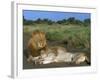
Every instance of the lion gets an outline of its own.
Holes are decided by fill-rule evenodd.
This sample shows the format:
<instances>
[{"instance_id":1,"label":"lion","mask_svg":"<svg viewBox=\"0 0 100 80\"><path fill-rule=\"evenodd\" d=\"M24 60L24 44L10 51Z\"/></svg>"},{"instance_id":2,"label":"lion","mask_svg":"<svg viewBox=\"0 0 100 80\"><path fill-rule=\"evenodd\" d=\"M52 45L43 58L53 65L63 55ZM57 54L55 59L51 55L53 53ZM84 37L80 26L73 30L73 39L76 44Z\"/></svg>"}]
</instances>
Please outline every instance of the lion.
<instances>
[{"instance_id":1,"label":"lion","mask_svg":"<svg viewBox=\"0 0 100 80\"><path fill-rule=\"evenodd\" d=\"M45 51L47 46L46 37L46 36L45 32L43 32L39 30L36 30L32 32L32 36L29 40L27 45L28 53L28 59L26 60L31 61L32 57L36 57L40 55L40 51L43 50Z\"/></svg>"}]
</instances>

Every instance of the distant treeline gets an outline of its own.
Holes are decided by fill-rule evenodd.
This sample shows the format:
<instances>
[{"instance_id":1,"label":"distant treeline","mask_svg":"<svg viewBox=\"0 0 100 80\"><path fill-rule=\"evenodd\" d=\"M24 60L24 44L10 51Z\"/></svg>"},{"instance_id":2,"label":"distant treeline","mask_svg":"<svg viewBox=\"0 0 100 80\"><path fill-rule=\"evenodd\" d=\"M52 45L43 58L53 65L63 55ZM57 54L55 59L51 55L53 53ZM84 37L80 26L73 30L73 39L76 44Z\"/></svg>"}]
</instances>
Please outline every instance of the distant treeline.
<instances>
[{"instance_id":1,"label":"distant treeline","mask_svg":"<svg viewBox=\"0 0 100 80\"><path fill-rule=\"evenodd\" d=\"M42 19L38 18L38 19L34 21L32 20L26 20L23 15L23 23L24 25L28 25L41 24L46 24L50 25L55 24L68 25L72 24L75 25L89 26L90 26L91 22L90 18L84 19L83 21L76 19L74 18L76 17L71 17L67 19L63 19L58 21L54 21L47 19Z\"/></svg>"}]
</instances>

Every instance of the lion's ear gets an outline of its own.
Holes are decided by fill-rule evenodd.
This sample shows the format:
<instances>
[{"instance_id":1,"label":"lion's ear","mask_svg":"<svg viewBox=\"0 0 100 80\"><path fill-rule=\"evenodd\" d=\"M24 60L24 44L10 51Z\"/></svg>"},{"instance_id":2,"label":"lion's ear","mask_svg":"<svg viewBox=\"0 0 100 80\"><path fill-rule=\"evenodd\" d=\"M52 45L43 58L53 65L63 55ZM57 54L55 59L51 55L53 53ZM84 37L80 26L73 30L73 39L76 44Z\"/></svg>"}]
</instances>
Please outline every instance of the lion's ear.
<instances>
[{"instance_id":1,"label":"lion's ear","mask_svg":"<svg viewBox=\"0 0 100 80\"><path fill-rule=\"evenodd\" d=\"M40 31L36 30L32 32L32 36L36 35L36 34Z\"/></svg>"},{"instance_id":2,"label":"lion's ear","mask_svg":"<svg viewBox=\"0 0 100 80\"><path fill-rule=\"evenodd\" d=\"M35 34L34 30L31 35L33 37Z\"/></svg>"},{"instance_id":3,"label":"lion's ear","mask_svg":"<svg viewBox=\"0 0 100 80\"><path fill-rule=\"evenodd\" d=\"M46 33L44 31L36 30L32 32L32 37L37 34L41 34L45 35Z\"/></svg>"}]
</instances>

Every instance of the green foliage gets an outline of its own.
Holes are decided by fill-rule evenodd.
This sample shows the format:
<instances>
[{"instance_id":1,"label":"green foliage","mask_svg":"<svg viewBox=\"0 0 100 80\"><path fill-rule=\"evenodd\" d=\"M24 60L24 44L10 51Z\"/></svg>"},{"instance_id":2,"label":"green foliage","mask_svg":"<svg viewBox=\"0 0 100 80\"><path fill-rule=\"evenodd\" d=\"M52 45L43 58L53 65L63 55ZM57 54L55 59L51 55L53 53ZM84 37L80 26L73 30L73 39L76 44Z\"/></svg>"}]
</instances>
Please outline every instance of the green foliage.
<instances>
[{"instance_id":1,"label":"green foliage","mask_svg":"<svg viewBox=\"0 0 100 80\"><path fill-rule=\"evenodd\" d=\"M23 32L27 33L30 32L29 28L27 27L25 28L24 28Z\"/></svg>"},{"instance_id":2,"label":"green foliage","mask_svg":"<svg viewBox=\"0 0 100 80\"><path fill-rule=\"evenodd\" d=\"M31 20L26 20L23 15L23 25L33 25L35 23Z\"/></svg>"},{"instance_id":3,"label":"green foliage","mask_svg":"<svg viewBox=\"0 0 100 80\"><path fill-rule=\"evenodd\" d=\"M63 19L58 21L54 21L47 19L42 19L38 18L38 19L34 21L30 20L26 20L23 15L23 24L25 25L29 25L42 24L49 24L47 25L57 24L68 25L72 24L73 25L77 25L86 26L84 27L90 26L90 19L86 19L83 21L79 21L81 20L76 19L73 17L71 17L67 19Z\"/></svg>"},{"instance_id":4,"label":"green foliage","mask_svg":"<svg viewBox=\"0 0 100 80\"><path fill-rule=\"evenodd\" d=\"M85 19L84 22L84 26L90 26L91 22L90 19Z\"/></svg>"},{"instance_id":5,"label":"green foliage","mask_svg":"<svg viewBox=\"0 0 100 80\"><path fill-rule=\"evenodd\" d=\"M52 31L54 32L47 32L47 39L50 40L56 40L54 41L59 40L63 40L64 37L63 36L62 32L54 31L56 32Z\"/></svg>"},{"instance_id":6,"label":"green foliage","mask_svg":"<svg viewBox=\"0 0 100 80\"><path fill-rule=\"evenodd\" d=\"M24 26L24 31L25 33L29 33L30 31L30 33L35 30L37 30L37 29L45 32L46 34L47 41L56 41L67 42L64 44L68 46L66 47L73 48L90 48L90 27L85 27L78 25L69 25L55 24L50 25L48 24L35 24L37 25L29 26Z\"/></svg>"},{"instance_id":7,"label":"green foliage","mask_svg":"<svg viewBox=\"0 0 100 80\"><path fill-rule=\"evenodd\" d=\"M55 22L56 21L52 21L48 19L40 19L40 18L34 21L30 20L26 20L24 17L23 15L23 17L24 33L28 33L29 34L33 31L38 29L39 30L46 32L46 35L47 41L58 41L65 42L65 46L66 44L68 48L90 48L90 26L91 22L90 19L86 19L83 21L78 20L73 17L71 17L67 19L60 20Z\"/></svg>"}]
</instances>

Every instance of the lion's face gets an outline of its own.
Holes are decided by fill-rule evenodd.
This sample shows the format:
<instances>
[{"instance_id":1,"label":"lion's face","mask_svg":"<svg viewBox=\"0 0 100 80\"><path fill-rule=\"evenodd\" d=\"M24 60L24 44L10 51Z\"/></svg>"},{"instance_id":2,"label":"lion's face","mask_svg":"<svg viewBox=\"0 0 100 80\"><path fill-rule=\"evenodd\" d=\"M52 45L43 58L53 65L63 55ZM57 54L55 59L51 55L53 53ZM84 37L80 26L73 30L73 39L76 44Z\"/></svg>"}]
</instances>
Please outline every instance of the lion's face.
<instances>
[{"instance_id":1,"label":"lion's face","mask_svg":"<svg viewBox=\"0 0 100 80\"><path fill-rule=\"evenodd\" d=\"M35 55L35 57L40 55L40 51L42 50L46 50L47 46L46 40L46 36L44 32L37 30L38 31L33 31L32 36L29 40L28 43L27 47L29 51L29 55L30 54L34 57Z\"/></svg>"},{"instance_id":2,"label":"lion's face","mask_svg":"<svg viewBox=\"0 0 100 80\"><path fill-rule=\"evenodd\" d=\"M33 41L34 39L34 43L35 43L37 48L40 49L44 48L47 44L46 41L45 33L44 32L36 31L38 32L33 32L32 37Z\"/></svg>"}]
</instances>

